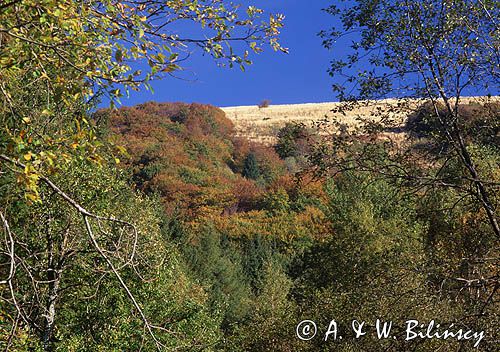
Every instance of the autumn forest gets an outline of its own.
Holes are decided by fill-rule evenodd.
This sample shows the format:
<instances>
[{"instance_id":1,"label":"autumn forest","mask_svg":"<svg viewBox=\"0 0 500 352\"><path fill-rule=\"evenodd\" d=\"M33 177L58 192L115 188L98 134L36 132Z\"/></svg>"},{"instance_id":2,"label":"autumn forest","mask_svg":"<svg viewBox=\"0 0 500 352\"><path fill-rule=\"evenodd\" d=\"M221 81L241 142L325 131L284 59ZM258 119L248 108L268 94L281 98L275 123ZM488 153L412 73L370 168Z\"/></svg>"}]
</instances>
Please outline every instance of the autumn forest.
<instances>
[{"instance_id":1,"label":"autumn forest","mask_svg":"<svg viewBox=\"0 0 500 352\"><path fill-rule=\"evenodd\" d=\"M199 1L141 1L7 0L0 5L0 350L13 351L498 351L500 343L500 228L498 222L500 195L499 2L486 0L334 1L324 11L341 25L318 33L325 49L331 49L339 38L357 32L351 44L329 63L333 94L338 103L329 115L305 122L285 121L272 131L272 143L239 134L234 119L218 107L202 103L153 101L126 107L121 101L159 80L173 80L195 48L226 69L249 67L264 49L283 56L294 51L281 45L280 35L286 28L286 14L270 14L254 6L242 6L223 0ZM391 322L387 337L380 333L380 322ZM264 113L273 103L267 100L255 108ZM186 21L197 29L180 34Z\"/></svg>"}]
</instances>

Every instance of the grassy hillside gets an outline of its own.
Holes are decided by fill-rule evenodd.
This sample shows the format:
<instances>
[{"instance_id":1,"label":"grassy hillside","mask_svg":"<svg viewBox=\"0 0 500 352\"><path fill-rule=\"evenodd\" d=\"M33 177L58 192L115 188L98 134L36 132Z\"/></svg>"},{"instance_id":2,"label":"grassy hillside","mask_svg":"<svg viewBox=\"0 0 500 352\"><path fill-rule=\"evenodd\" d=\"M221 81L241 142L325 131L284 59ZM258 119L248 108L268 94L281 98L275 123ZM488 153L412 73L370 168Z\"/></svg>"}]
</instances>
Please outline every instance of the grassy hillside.
<instances>
[{"instance_id":1,"label":"grassy hillside","mask_svg":"<svg viewBox=\"0 0 500 352\"><path fill-rule=\"evenodd\" d=\"M378 101L366 101L352 107L347 104L332 102L299 104L273 105L263 108L256 106L245 106L225 107L221 108L234 124L237 135L268 145L275 144L278 130L288 122L304 123L309 126L315 124L323 124L328 121L322 133L331 132L335 125L330 122L335 120L349 128L355 128L359 123L359 119L373 116L375 121L380 121L381 116L393 120L393 127L403 127L408 116L423 101L417 100L407 100L387 99ZM463 104L476 103L483 103L487 99L483 97L469 97L462 100ZM494 97L493 100L500 101L500 97ZM343 110L343 113L339 111L334 110Z\"/></svg>"}]
</instances>

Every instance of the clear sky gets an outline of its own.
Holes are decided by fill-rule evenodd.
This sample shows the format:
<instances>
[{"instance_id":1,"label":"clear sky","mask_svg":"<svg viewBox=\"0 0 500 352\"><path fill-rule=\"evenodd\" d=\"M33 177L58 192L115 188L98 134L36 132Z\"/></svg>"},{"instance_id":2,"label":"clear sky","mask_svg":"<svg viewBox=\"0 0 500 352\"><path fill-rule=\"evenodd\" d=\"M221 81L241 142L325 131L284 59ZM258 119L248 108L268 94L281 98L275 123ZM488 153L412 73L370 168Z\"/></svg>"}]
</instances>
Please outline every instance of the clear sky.
<instances>
[{"instance_id":1,"label":"clear sky","mask_svg":"<svg viewBox=\"0 0 500 352\"><path fill-rule=\"evenodd\" d=\"M254 63L244 73L237 67L231 69L218 67L210 57L194 54L185 64L186 72L182 75L189 81L170 78L153 82L154 95L150 91L132 92L130 98L122 97L122 104L127 106L152 100L160 102L192 102L207 103L219 106L255 105L264 99L269 99L274 104L336 101L335 96L331 89L332 80L327 71L333 53L323 48L317 34L320 30L330 28L334 23L334 18L321 10L330 4L332 0L258 0L243 2L254 4L267 12L282 13L286 16L281 43L290 49L290 54L275 53L271 48L266 48L265 52L253 56Z\"/></svg>"}]
</instances>

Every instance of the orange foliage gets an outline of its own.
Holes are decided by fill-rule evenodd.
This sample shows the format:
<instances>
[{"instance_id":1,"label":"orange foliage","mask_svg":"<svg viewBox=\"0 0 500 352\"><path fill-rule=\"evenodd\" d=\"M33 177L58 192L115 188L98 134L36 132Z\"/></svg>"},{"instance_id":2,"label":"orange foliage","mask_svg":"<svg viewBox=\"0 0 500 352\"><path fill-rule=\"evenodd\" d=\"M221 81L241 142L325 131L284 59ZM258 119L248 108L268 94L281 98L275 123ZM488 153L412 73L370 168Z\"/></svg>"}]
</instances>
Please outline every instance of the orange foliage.
<instances>
[{"instance_id":1,"label":"orange foliage","mask_svg":"<svg viewBox=\"0 0 500 352\"><path fill-rule=\"evenodd\" d=\"M199 104L163 103L150 102L133 107L124 107L111 113L109 124L117 139L117 143L126 147L131 159L125 161L125 166L132 170L134 179L138 187L147 192L155 192L159 194L168 212L179 208L189 219L218 215L236 204L242 204L236 211L247 210L254 206L261 190L253 181L246 180L234 170L234 159L240 157L234 144L234 127L231 121L226 118L223 111L213 106Z\"/></svg>"},{"instance_id":2,"label":"orange foliage","mask_svg":"<svg viewBox=\"0 0 500 352\"><path fill-rule=\"evenodd\" d=\"M240 137L238 137L233 139L234 150L233 155L233 162L235 170L242 172L246 158L250 153L254 154L261 170L266 181L271 182L285 173L285 165L284 163L275 152L274 148L253 142Z\"/></svg>"},{"instance_id":3,"label":"orange foliage","mask_svg":"<svg viewBox=\"0 0 500 352\"><path fill-rule=\"evenodd\" d=\"M312 173L303 172L299 177L295 186L300 191L302 195L310 197L314 197L326 202L328 197L327 196L324 189L324 180L316 178Z\"/></svg>"}]
</instances>

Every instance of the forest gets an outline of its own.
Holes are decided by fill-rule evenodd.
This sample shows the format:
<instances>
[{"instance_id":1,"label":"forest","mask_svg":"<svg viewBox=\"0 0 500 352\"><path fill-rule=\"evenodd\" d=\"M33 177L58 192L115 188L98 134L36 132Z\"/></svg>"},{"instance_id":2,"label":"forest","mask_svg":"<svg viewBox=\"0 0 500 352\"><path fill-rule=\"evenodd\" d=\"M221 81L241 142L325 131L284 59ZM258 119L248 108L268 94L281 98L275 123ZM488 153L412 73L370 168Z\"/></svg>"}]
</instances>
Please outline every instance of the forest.
<instances>
[{"instance_id":1,"label":"forest","mask_svg":"<svg viewBox=\"0 0 500 352\"><path fill-rule=\"evenodd\" d=\"M292 50L281 45L280 34L286 27L285 16L224 1L6 0L0 3L0 347L1 351L496 351L500 342L500 232L498 221L500 194L499 3L493 0L335 1L323 11L339 20L340 28L326 29L318 34L327 50L341 37L355 31L359 33L343 57L334 58L326 75L346 78L332 87L340 103L334 118L311 124L289 122L278 130L274 145L260 144L237 134L233 123L220 108L208 104L152 101L132 106L121 106L121 100L139 90L150 89L152 81L173 79L184 67L186 49L198 48L219 65L245 69L266 48L283 55ZM357 126L343 124L342 115L389 97L398 100L386 110L375 109L356 117ZM188 31L181 36L170 26L187 21L197 28L205 40ZM380 322L392 322L389 336L377 334ZM407 116L403 127L393 121L396 114Z\"/></svg>"}]
</instances>

